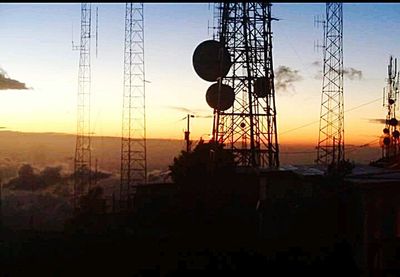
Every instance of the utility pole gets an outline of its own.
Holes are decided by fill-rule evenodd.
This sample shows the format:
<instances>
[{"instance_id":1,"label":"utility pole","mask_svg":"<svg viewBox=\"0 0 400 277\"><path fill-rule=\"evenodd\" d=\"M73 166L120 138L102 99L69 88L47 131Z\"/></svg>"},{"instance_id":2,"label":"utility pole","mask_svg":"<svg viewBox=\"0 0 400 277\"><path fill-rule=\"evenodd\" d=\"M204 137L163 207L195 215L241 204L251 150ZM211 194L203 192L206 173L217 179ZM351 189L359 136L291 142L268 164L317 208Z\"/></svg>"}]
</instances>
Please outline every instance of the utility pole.
<instances>
[{"instance_id":1,"label":"utility pole","mask_svg":"<svg viewBox=\"0 0 400 277\"><path fill-rule=\"evenodd\" d=\"M186 146L186 151L189 152L191 151L190 133L190 118L194 118L196 116L188 114L187 115L187 131L184 132L185 136Z\"/></svg>"}]
</instances>

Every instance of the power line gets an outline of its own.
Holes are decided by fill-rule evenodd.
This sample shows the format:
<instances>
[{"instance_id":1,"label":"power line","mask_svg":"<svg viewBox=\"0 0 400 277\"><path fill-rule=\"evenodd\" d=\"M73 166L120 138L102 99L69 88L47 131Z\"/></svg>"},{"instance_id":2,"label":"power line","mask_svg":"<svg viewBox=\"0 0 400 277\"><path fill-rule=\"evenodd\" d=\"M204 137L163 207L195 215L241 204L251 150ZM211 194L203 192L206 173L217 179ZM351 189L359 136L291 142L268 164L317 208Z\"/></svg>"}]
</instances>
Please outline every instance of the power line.
<instances>
[{"instance_id":1,"label":"power line","mask_svg":"<svg viewBox=\"0 0 400 277\"><path fill-rule=\"evenodd\" d=\"M292 129L287 130L280 133L278 134L281 135L287 133L303 128L314 124L319 122L319 120L315 120L317 121L313 121L304 125L299 126ZM349 109L344 111L345 113L348 112L355 110L362 107L373 103L378 101L379 100L383 99L381 97L376 99L375 99L371 101L367 102L355 107Z\"/></svg>"},{"instance_id":2,"label":"power line","mask_svg":"<svg viewBox=\"0 0 400 277\"><path fill-rule=\"evenodd\" d=\"M366 143L360 145L354 146L353 146L349 149L350 148L345 149L346 154L358 150L362 148L367 147L378 142L379 140L379 138ZM315 151L288 151L284 152L281 152L281 154L291 155L294 154L308 154L315 153Z\"/></svg>"}]
</instances>

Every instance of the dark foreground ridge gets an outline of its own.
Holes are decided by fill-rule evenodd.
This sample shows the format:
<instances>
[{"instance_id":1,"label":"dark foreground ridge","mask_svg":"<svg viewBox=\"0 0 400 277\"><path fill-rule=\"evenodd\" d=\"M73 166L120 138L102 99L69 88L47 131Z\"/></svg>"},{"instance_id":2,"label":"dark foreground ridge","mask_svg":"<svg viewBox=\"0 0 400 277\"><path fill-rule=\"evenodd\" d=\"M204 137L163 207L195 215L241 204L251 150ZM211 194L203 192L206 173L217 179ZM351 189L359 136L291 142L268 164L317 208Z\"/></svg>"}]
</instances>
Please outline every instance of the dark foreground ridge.
<instances>
[{"instance_id":1,"label":"dark foreground ridge","mask_svg":"<svg viewBox=\"0 0 400 277\"><path fill-rule=\"evenodd\" d=\"M10 276L25 275L29 273L45 276L64 276L94 274L111 274L115 276L129 274L165 276L186 275L194 276L226 273L230 275L239 276L272 273L281 275L292 274L307 274L329 276L357 276L357 271L349 249L346 244L336 244L333 249L325 249L323 255L316 256L305 252L301 247L292 247L272 254L265 251L273 246L268 242L254 239L240 239L240 235L233 230L231 234L223 237L212 236L202 233L188 234L187 236L158 238L154 237L137 237L125 234L89 235L77 234L69 236L59 233L14 232L3 232L1 246L1 260L2 276Z\"/></svg>"},{"instance_id":2,"label":"dark foreground ridge","mask_svg":"<svg viewBox=\"0 0 400 277\"><path fill-rule=\"evenodd\" d=\"M285 168L262 170L234 167L231 155L216 146L210 157L209 145L200 145L189 155L185 152L175 160L171 168L173 183L159 183L136 186L134 195L126 204L127 209L113 209L107 213L100 191L95 187L81 201L79 213L65 224L64 232L13 231L3 228L0 237L0 258L1 274L8 276L32 274L63 276L94 274L131 275L143 276L149 274L161 276L190 275L216 275L227 274L236 276L305 274L311 276L398 276L400 270L400 171L368 166L355 166L345 162L341 170L332 170L327 174L316 166L292 166Z\"/></svg>"},{"instance_id":3,"label":"dark foreground ridge","mask_svg":"<svg viewBox=\"0 0 400 277\"><path fill-rule=\"evenodd\" d=\"M262 274L304 274L316 276L357 276L360 270L354 258L355 253L348 240L339 236L336 228L328 222L336 222L336 218L331 218L334 208L328 208L330 215L324 206L311 206L319 204L309 199L309 204L298 208L293 208L296 203L291 195L287 184L295 184L300 180L291 173L269 173L268 180L278 180L281 187L286 187L281 199L274 202L259 202L259 191L260 177L249 173L232 174L229 180L222 182L216 178L214 183L201 187L191 184L181 187L175 184L157 184L144 186L137 190L134 209L129 213L93 214L82 214L66 224L65 231L59 233L27 231L13 231L5 229L1 234L0 255L1 271L6 277L29 273L37 273L41 275L64 276L94 274L111 274L115 276L129 274L144 276L148 274L163 276L188 275L192 276L220 274L239 276ZM270 190L271 194L277 194L272 184ZM320 198L316 188L314 198ZM325 222L318 222L318 218L325 218ZM305 200L300 196L297 203Z\"/></svg>"}]
</instances>

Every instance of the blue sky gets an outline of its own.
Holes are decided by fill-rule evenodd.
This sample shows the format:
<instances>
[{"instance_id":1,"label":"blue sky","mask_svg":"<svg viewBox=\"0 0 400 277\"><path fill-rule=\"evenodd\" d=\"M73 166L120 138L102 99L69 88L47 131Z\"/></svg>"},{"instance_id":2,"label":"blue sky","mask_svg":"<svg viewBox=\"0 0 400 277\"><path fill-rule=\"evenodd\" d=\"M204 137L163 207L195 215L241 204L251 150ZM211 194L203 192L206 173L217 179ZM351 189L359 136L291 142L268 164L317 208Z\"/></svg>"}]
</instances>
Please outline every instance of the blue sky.
<instances>
[{"instance_id":1,"label":"blue sky","mask_svg":"<svg viewBox=\"0 0 400 277\"><path fill-rule=\"evenodd\" d=\"M75 43L79 43L80 4L14 4L0 4L0 67L6 71L10 77L25 83L34 89L26 91L0 91L0 125L19 131L50 132L48 131L74 133L76 126L76 102L79 53L71 48L72 32ZM182 138L185 121L179 121L186 113L168 107L184 107L206 115L212 113L205 100L205 92L210 84L197 76L191 65L193 51L199 43L212 37L206 26L212 22L212 10L208 3L180 4L144 3L145 27L145 57L146 79L152 82L146 85L147 127L149 137ZM314 41L322 42L323 29L314 27L314 17L325 13L325 3L309 4L277 3L272 6L272 15L280 20L272 23L273 37L273 57L275 69L283 65L298 71L303 78L287 91L277 91L278 133L318 120L322 80L316 80L314 76L320 68L313 66L313 62L322 60L322 50L314 51ZM400 4L344 3L343 7L344 17L344 66L361 70L363 78L354 80L345 79L345 110L381 97L386 78L389 55L400 56L400 38L398 28L399 24ZM124 22L124 4L102 4L91 6L99 8L99 54L96 59L92 47L92 127L97 135L120 136L121 126ZM345 114L346 136L361 143L369 141L381 134L382 125L368 123L368 118L383 118L385 114L380 100ZM280 142L294 142L299 137L316 142L318 138L318 123L296 131L282 134ZM197 138L211 131L211 119L194 118L192 122L193 137Z\"/></svg>"}]
</instances>

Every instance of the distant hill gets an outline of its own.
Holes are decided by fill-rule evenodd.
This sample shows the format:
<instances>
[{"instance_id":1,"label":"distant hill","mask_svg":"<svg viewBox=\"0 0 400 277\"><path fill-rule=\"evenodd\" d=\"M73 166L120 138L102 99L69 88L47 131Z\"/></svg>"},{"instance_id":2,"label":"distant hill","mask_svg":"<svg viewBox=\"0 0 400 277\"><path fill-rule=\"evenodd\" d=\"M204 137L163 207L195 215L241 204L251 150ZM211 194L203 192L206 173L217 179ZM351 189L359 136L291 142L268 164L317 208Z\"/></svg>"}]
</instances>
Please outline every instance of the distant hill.
<instances>
[{"instance_id":1,"label":"distant hill","mask_svg":"<svg viewBox=\"0 0 400 277\"><path fill-rule=\"evenodd\" d=\"M19 167L22 163L28 163L35 167L40 168L47 166L63 166L64 171L72 172L76 138L75 135L58 133L30 133L6 131L0 131L0 166L11 165ZM147 148L148 172L164 170L167 170L169 165L173 162L173 158L179 154L181 150L185 150L185 145L183 140L160 139L147 139ZM98 169L113 173L118 173L120 169L120 153L121 141L119 137L92 137L93 155L93 167L97 158ZM280 145L280 159L282 165L289 164L313 164L316 154L314 145L294 145ZM377 147L349 147L347 153L347 158L354 160L358 163L365 164L380 157L382 151Z\"/></svg>"},{"instance_id":2,"label":"distant hill","mask_svg":"<svg viewBox=\"0 0 400 277\"><path fill-rule=\"evenodd\" d=\"M44 168L62 166L62 176L68 176L73 170L73 162L75 147L75 136L70 134L50 133L31 133L0 131L0 176L4 185L3 188L2 203L3 223L8 227L17 229L31 228L32 223L38 229L48 230L53 229L62 229L64 220L72 215L72 208L71 204L73 185L71 181L58 181L44 189L39 189L34 192L27 190L14 190L8 185L10 180L16 177L18 171L22 164L26 163L31 165L38 175ZM113 192L118 191L119 183L120 159L120 137L93 137L92 143L93 151L93 167L97 157L98 170L108 172L113 174L111 178L100 180L98 185L103 187L105 196L110 198ZM149 182L159 182L164 177L162 173L166 171L173 160L185 147L183 140L154 139L148 139L147 144ZM280 155L281 165L295 164L313 164L316 154L314 145L280 145ZM381 151L378 147L349 147L347 158L366 165L370 161L380 157Z\"/></svg>"},{"instance_id":3,"label":"distant hill","mask_svg":"<svg viewBox=\"0 0 400 277\"><path fill-rule=\"evenodd\" d=\"M35 167L42 168L46 166L53 166L62 165L65 171L72 171L76 139L75 135L56 133L30 133L3 131L0 134L0 164L16 164L29 163ZM92 162L94 167L97 159L98 169L114 173L120 172L120 157L121 139L117 137L93 137L92 140ZM184 142L179 140L157 139L147 139L147 148L148 171L168 169L168 165L172 163L173 159L184 147Z\"/></svg>"}]
</instances>

